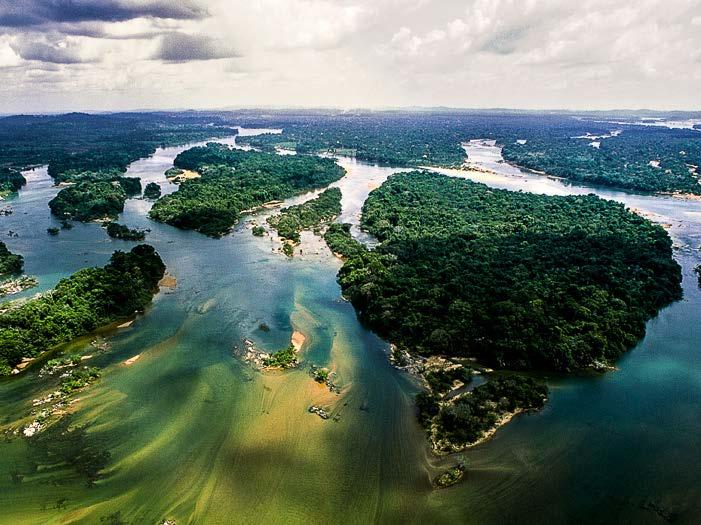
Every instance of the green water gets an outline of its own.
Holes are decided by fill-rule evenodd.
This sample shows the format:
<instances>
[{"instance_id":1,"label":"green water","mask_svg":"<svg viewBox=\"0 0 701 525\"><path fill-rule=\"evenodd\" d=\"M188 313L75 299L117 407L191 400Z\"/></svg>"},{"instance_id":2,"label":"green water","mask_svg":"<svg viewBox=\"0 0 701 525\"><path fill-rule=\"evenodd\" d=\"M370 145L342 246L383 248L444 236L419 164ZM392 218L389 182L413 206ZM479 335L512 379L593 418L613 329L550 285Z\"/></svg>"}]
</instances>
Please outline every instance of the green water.
<instances>
[{"instance_id":1,"label":"green water","mask_svg":"<svg viewBox=\"0 0 701 525\"><path fill-rule=\"evenodd\" d=\"M414 417L411 399L417 388L410 378L387 365L387 345L358 324L352 307L341 299L335 276L340 263L308 235L303 238L304 255L287 260L269 238L255 238L245 226L219 241L148 221L149 201L130 200L119 222L152 229L146 240L156 247L179 284L173 291L164 290L132 326L107 333L111 348L101 353L90 345L91 337L71 345L104 370L101 381L79 394L69 416L72 425L85 425L86 435L68 446L111 453L101 479L91 487L68 463L34 469L38 451L29 440L9 435L0 444L0 523L99 523L108 516L129 523L156 523L167 516L182 523L395 523L622 522L659 523L671 514L683 523L695 523L701 515L701 437L697 429L701 402L701 297L690 272L699 254L690 248L676 252L685 272L685 299L667 308L649 324L647 338L619 363L620 370L600 377L551 379L552 396L545 411L517 418L487 443L464 454L470 467L463 484L435 492L429 480L454 459L432 457ZM111 239L96 224L81 225L50 238L44 232L53 222L46 203L56 192L44 170L38 170L13 204L14 214L0 219L0 233L15 230L20 237L7 237L8 248L25 255L27 272L40 277L39 291L53 287L58 279L86 265L103 265L114 249L126 249L132 244ZM253 371L233 354L246 338L271 351L287 346L294 328L308 336L302 355L304 363L327 366L337 373L340 396L313 382L306 369L264 375ZM622 199L674 223L673 236L696 249L701 243L701 204L598 191L608 197ZM37 378L36 367L19 377L0 381L0 424L7 428L30 412L32 400L52 390L52 383ZM338 183L344 193L344 220L355 220L366 193L393 171L344 159L350 175ZM131 166L130 174L161 183L171 192L162 174L182 148L169 148ZM505 176L488 181L494 185L552 193L592 191L545 179ZM324 405L339 421L324 420L306 411L311 404ZM122 362L137 355L141 357L129 367ZM269 333L257 329L262 321L271 327Z\"/></svg>"}]
</instances>

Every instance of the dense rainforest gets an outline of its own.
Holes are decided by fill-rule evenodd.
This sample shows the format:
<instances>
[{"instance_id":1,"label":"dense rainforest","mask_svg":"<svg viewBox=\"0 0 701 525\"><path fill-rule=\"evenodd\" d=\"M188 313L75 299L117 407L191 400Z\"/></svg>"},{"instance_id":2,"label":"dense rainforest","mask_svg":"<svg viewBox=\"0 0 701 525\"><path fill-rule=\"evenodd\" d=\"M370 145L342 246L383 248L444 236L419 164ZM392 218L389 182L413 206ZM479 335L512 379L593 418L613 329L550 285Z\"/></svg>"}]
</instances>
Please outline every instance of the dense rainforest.
<instances>
[{"instance_id":1,"label":"dense rainforest","mask_svg":"<svg viewBox=\"0 0 701 525\"><path fill-rule=\"evenodd\" d=\"M300 204L283 209L279 214L271 216L267 221L278 233L283 238L295 242L300 242L300 231L315 229L337 217L341 212L341 190L337 188L329 188L316 198Z\"/></svg>"},{"instance_id":2,"label":"dense rainforest","mask_svg":"<svg viewBox=\"0 0 701 525\"><path fill-rule=\"evenodd\" d=\"M351 237L351 224L343 223L345 224L333 223L328 228L324 234L324 240L332 252L336 255L342 258L359 257L365 255L367 251L366 247Z\"/></svg>"},{"instance_id":3,"label":"dense rainforest","mask_svg":"<svg viewBox=\"0 0 701 525\"><path fill-rule=\"evenodd\" d=\"M175 159L175 167L199 172L201 177L183 181L177 192L161 197L150 210L150 218L186 229L193 229L210 236L220 236L227 232L238 220L243 211L250 210L270 201L280 200L325 186L341 178L345 171L332 160L309 156L286 156L262 152L236 150L223 145L210 143L205 147L193 148L182 153Z\"/></svg>"},{"instance_id":4,"label":"dense rainforest","mask_svg":"<svg viewBox=\"0 0 701 525\"><path fill-rule=\"evenodd\" d=\"M6 277L8 275L21 273L23 269L24 263L23 257L20 255L12 253L7 247L4 242L0 241L0 278Z\"/></svg>"},{"instance_id":5,"label":"dense rainforest","mask_svg":"<svg viewBox=\"0 0 701 525\"><path fill-rule=\"evenodd\" d=\"M145 231L137 229L132 229L125 225L114 222L108 222L105 227L108 235L110 237L122 240L139 241L145 239L146 233Z\"/></svg>"},{"instance_id":6,"label":"dense rainforest","mask_svg":"<svg viewBox=\"0 0 701 525\"><path fill-rule=\"evenodd\" d=\"M16 191L26 184L26 178L17 170L6 167L0 167L0 198L3 198Z\"/></svg>"},{"instance_id":7,"label":"dense rainforest","mask_svg":"<svg viewBox=\"0 0 701 525\"><path fill-rule=\"evenodd\" d=\"M118 251L113 254L108 264L102 268L86 268L59 282L54 290L39 297L25 301L6 302L0 305L0 375L9 374L14 366L26 357L34 357L56 345L64 343L122 318L126 318L143 309L151 300L158 289L158 282L164 276L165 267L160 257L150 245L139 245L127 253Z\"/></svg>"},{"instance_id":8,"label":"dense rainforest","mask_svg":"<svg viewBox=\"0 0 701 525\"><path fill-rule=\"evenodd\" d=\"M80 113L41 116L21 115L0 118L0 166L20 169L45 164L49 164L49 174L59 182L76 173L112 171L123 173L131 162L152 154L157 147L173 145L210 138L235 135L236 131L218 115L184 112L153 112L149 113L121 113L96 115Z\"/></svg>"},{"instance_id":9,"label":"dense rainforest","mask_svg":"<svg viewBox=\"0 0 701 525\"><path fill-rule=\"evenodd\" d=\"M123 210L127 195L122 185L117 182L99 181L101 182L81 182L63 189L48 203L53 214L62 219L72 219L82 221L87 221L104 218L116 218Z\"/></svg>"},{"instance_id":10,"label":"dense rainforest","mask_svg":"<svg viewBox=\"0 0 701 525\"><path fill-rule=\"evenodd\" d=\"M362 160L404 167L428 166L457 167L463 164L466 155L460 144L473 139L492 139L502 146L504 159L520 166L581 182L649 192L683 192L700 194L701 134L696 130L670 129L660 126L639 126L640 119L627 116L622 123L608 123L604 120L613 115L518 112L513 111L493 112L464 111L454 111L305 113L282 112L250 119L262 126L283 128L283 134L241 137L239 142L270 150L276 147L293 148L299 153L326 153L355 156Z\"/></svg>"},{"instance_id":11,"label":"dense rainforest","mask_svg":"<svg viewBox=\"0 0 701 525\"><path fill-rule=\"evenodd\" d=\"M57 183L72 182L78 185L62 190L52 204L52 212L60 217L85 221L107 216L112 217L122 209L125 198L142 192L139 179L123 177L129 164L141 158L149 156L159 147L218 137L235 135L237 131L224 123L220 117L200 114L155 112L151 113L122 113L99 115L76 113L48 116L16 116L0 118L0 197L17 190L26 182L18 170L48 163L48 173ZM124 191L125 195L115 188L110 188L107 183L118 183Z\"/></svg>"},{"instance_id":12,"label":"dense rainforest","mask_svg":"<svg viewBox=\"0 0 701 525\"><path fill-rule=\"evenodd\" d=\"M701 133L695 131L654 127L629 126L618 135L604 138L590 138L555 136L544 133L537 136L531 136L525 144L510 142L504 144L503 155L506 160L516 165L583 183L611 186L644 192L681 192L701 194L699 164L701 160Z\"/></svg>"},{"instance_id":13,"label":"dense rainforest","mask_svg":"<svg viewBox=\"0 0 701 525\"><path fill-rule=\"evenodd\" d=\"M435 450L442 452L450 452L460 450L482 438L485 433L499 425L499 420L505 416L523 411L540 409L544 406L548 391L546 385L532 378L519 375L512 375L504 377L493 377L486 383L476 387L467 395L458 396L453 402L441 402L435 394L428 392L419 393L416 399L420 422L429 432Z\"/></svg>"},{"instance_id":14,"label":"dense rainforest","mask_svg":"<svg viewBox=\"0 0 701 525\"><path fill-rule=\"evenodd\" d=\"M161 186L154 182L150 182L145 186L143 194L144 198L154 200L158 199L161 195Z\"/></svg>"},{"instance_id":15,"label":"dense rainforest","mask_svg":"<svg viewBox=\"0 0 701 525\"><path fill-rule=\"evenodd\" d=\"M363 208L362 226L382 242L374 251L358 250L348 258L338 276L341 287L358 311L360 318L384 338L424 355L437 354L477 357L499 368L565 370L610 364L644 335L645 323L663 306L681 296L680 268L672 258L671 241L663 228L626 210L623 205L593 196L555 197L491 189L484 185L427 172L414 172L392 176L370 195Z\"/></svg>"}]
</instances>

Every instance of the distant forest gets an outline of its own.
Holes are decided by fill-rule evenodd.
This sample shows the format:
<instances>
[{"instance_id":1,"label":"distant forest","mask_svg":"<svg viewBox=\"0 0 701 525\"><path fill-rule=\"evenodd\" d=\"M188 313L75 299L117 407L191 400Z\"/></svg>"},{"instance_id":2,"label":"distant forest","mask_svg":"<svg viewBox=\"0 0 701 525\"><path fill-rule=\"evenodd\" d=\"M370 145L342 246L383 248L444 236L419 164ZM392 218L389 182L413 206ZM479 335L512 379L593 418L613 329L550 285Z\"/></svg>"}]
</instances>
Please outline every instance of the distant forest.
<instances>
[{"instance_id":1,"label":"distant forest","mask_svg":"<svg viewBox=\"0 0 701 525\"><path fill-rule=\"evenodd\" d=\"M354 156L362 160L401 167L431 166L446 167L460 167L466 158L460 143L473 139L491 139L502 147L505 160L522 167L585 183L646 192L680 192L700 194L701 134L695 130L635 125L641 121L628 115L545 113L496 111L492 112L446 111L426 112L359 112L335 113L277 113L263 117L245 113L239 118L250 119L250 124L283 129L283 134L241 137L239 141L262 149L291 148L300 153L326 153Z\"/></svg>"},{"instance_id":2,"label":"distant forest","mask_svg":"<svg viewBox=\"0 0 701 525\"><path fill-rule=\"evenodd\" d=\"M267 151L282 147L301 154L324 153L355 156L362 160L401 167L433 166L460 167L466 158L461 143L474 139L492 139L502 147L505 160L519 166L580 182L645 192L678 192L700 194L701 136L699 129L670 129L660 126L641 126L643 114L625 112L605 113L439 110L423 111L385 111L281 110L275 111L241 110L216 112L167 112L90 115L79 113L54 116L17 116L0 118L0 171L0 191L14 191L24 183L17 171L32 166L48 164L50 174L57 182L89 179L112 180L124 173L129 164L152 153L156 147L236 134L236 125L283 129L283 134L239 137L239 142ZM697 114L677 114L674 118L699 118Z\"/></svg>"}]
</instances>

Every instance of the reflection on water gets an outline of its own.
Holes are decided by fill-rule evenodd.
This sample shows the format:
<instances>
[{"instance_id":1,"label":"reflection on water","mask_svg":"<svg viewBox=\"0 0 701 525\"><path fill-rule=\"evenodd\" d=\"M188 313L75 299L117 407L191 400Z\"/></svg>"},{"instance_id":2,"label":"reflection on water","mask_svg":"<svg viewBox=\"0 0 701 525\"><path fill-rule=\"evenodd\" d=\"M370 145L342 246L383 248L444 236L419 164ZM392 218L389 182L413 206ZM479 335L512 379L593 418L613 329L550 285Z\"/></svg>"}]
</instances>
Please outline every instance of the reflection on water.
<instances>
[{"instance_id":1,"label":"reflection on water","mask_svg":"<svg viewBox=\"0 0 701 525\"><path fill-rule=\"evenodd\" d=\"M102 381L79 396L70 421L87 427L80 447L111 453L104 477L90 489L65 464L37 470L37 459L23 439L12 438L0 444L0 488L3 523L93 523L116 516L126 522L154 523L171 516L179 523L342 522L490 523L563 521L656 523L670 517L690 524L700 515L701 465L698 415L701 411L701 297L692 272L701 242L701 204L579 186L521 171L502 162L494 146L476 144L469 161L498 172L449 171L496 187L553 194L599 194L653 214L655 219L669 224L680 249L675 252L684 269L685 299L667 308L649 324L647 337L619 363L619 371L601 376L551 380L551 401L542 413L517 418L490 441L463 454L470 468L464 484L434 492L429 481L450 458L432 458L415 420L411 398L416 388L410 378L393 370L386 361L387 345L359 325L352 307L341 299L335 276L340 263L328 255L289 259L276 252L274 240L255 237L244 227L218 240L148 220L149 200L129 199L119 222L150 230L146 240L159 251L179 285L171 292L158 295L152 307L130 327L110 334L110 350L97 353L88 339L74 343L74 350L94 355L89 364L104 368ZM45 227L55 224L45 203L57 192L44 170L35 170L26 189L12 202L15 214L0 218L0 232L17 231L20 237L7 237L9 248L25 255L27 272L39 276L41 291L81 267L104 263L114 249L128 249L133 243L110 239L97 224L81 224L48 238ZM232 353L246 338L271 351L287 346L293 327L308 335L303 361L335 370L342 392L338 396L312 381L306 369L262 375L242 364ZM356 236L360 210L368 192L395 171L343 158L348 175L334 184L343 190L342 221L353 223ZM46 386L32 369L26 376L0 381L0 425L6 425L31 411L31 400L45 393ZM162 175L182 147L158 150L154 156L134 163L127 174L160 183L165 193L176 189ZM324 420L306 411L310 404L323 405L339 420ZM316 193L288 200L285 205L302 202ZM129 367L122 362L139 353L142 357Z\"/></svg>"}]
</instances>

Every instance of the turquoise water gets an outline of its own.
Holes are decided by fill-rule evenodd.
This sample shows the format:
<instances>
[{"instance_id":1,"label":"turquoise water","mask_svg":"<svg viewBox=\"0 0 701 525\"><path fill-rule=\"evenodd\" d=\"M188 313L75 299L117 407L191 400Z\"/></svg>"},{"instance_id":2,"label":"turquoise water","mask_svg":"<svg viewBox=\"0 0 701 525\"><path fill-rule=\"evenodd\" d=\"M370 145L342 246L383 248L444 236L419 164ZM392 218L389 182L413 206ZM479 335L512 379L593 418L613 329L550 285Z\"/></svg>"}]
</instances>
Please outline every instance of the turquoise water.
<instances>
[{"instance_id":1,"label":"turquoise water","mask_svg":"<svg viewBox=\"0 0 701 525\"><path fill-rule=\"evenodd\" d=\"M387 522L408 523L611 522L659 523L670 518L693 524L701 515L701 464L697 418L701 412L701 296L692 273L701 243L701 204L569 185L533 174L469 175L495 186L551 193L598 193L651 213L656 220L672 224L671 234L682 248L674 252L684 270L685 299L663 310L649 325L646 338L619 362L619 370L602 376L550 379L552 394L545 411L516 418L488 442L465 453L469 469L463 484L441 491L432 490L430 479L453 459L432 457L412 411L413 380L386 364L387 344L360 326L350 305L342 300L335 276L341 264L310 236L304 236L303 254L290 260L278 253L275 241L252 236L244 220L233 234L216 240L149 221L150 201L130 200L119 221L133 227L151 228L146 240L157 248L178 283L174 290L164 290L131 327L105 333L111 348L101 352L90 345L92 337L74 343L73 348L92 357L88 362L104 369L101 381L80 394L68 417L73 425L85 424L87 433L80 447L110 451L104 477L90 488L69 464L34 467L38 452L11 432L31 409L31 400L51 391L52 382L37 377L37 365L18 378L0 380L0 429L11 431L0 445L0 523L98 523L111 515L129 523L153 523L170 516L180 523L350 523ZM0 236L11 229L20 235L6 238L9 249L25 255L27 273L38 276L40 285L25 296L53 287L58 279L88 265L103 265L115 249L128 249L133 243L110 239L97 224L81 224L52 238L44 230L54 224L46 204L57 191L44 170L37 170L12 204L15 214L0 218ZM235 355L247 338L271 352L286 346L294 329L306 334L302 368L288 373L258 374ZM359 209L368 192L395 171L342 158L349 175L337 184L344 194L343 220L357 222ZM183 147L166 149L132 165L128 174L161 183L165 193L175 189L162 174ZM334 369L342 390L339 396L314 383L305 367L310 363ZM339 421L325 421L306 411L311 403L326 407ZM272 329L266 333L257 328L264 321ZM139 359L128 367L124 361L137 355Z\"/></svg>"}]
</instances>

